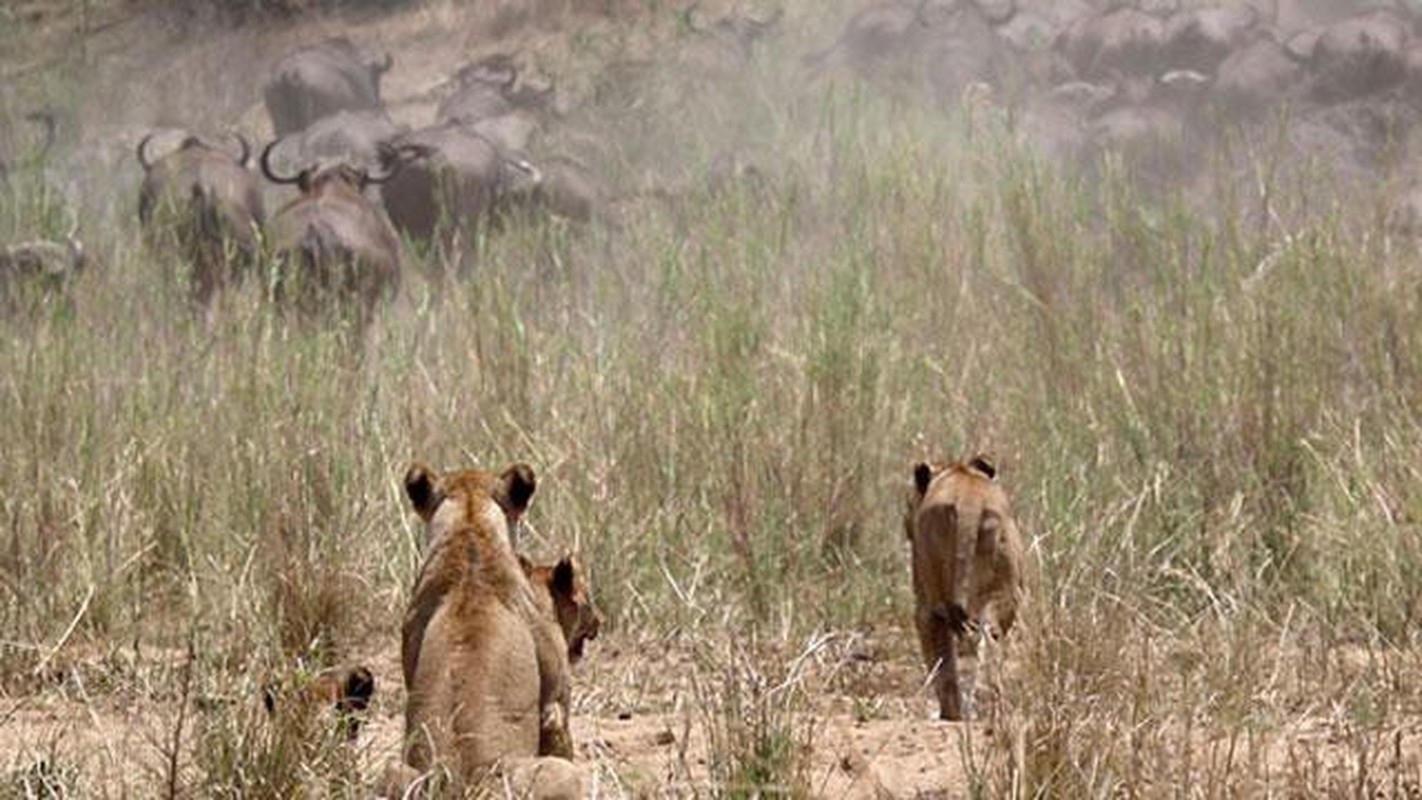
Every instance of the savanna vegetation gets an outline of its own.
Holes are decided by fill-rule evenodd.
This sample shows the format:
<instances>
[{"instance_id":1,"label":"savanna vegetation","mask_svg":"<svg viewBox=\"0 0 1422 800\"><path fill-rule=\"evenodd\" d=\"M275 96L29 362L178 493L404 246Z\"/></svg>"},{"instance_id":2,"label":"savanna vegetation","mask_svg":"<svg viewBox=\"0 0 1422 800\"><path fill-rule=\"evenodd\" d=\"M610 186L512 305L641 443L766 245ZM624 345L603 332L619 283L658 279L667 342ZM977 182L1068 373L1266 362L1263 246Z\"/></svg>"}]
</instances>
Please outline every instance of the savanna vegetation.
<instances>
[{"instance_id":1,"label":"savanna vegetation","mask_svg":"<svg viewBox=\"0 0 1422 800\"><path fill-rule=\"evenodd\" d=\"M223 297L210 315L190 310L180 262L142 247L132 210L133 163L104 174L66 172L62 146L39 169L15 171L0 203L0 241L65 233L76 215L96 263L63 292L20 296L0 322L0 796L355 797L393 743L348 748L333 730L265 714L256 700L269 677L392 654L420 543L399 482L412 458L443 467L529 461L541 477L529 524L537 554L577 549L608 622L573 685L579 751L610 795L813 796L827 793L821 727L827 719L923 719L930 711L913 633L902 501L915 459L993 452L1029 545L1028 599L1013 635L992 650L981 723L960 726L963 780L941 796L1411 796L1421 790L1422 663L1416 641L1422 591L1422 279L1415 243L1390 235L1367 206L1274 190L1262 165L1245 180L1218 161L1221 190L1207 202L1134 180L1129 165L1107 159L1087 177L1042 160L1014 136L1011 117L981 95L944 109L857 83L808 78L790 45L764 49L745 75L723 84L693 73L658 76L659 115L612 103L582 112L618 182L633 187L655 168L676 191L628 192L614 218L582 227L555 220L516 220L482 239L472 275L431 281L411 246L401 296L361 332L340 315L300 320L267 308L254 281ZM586 732L624 712L663 714L682 749L667 775L633 769ZM0 97L8 121L38 96L60 109L97 99L76 68L26 73ZM758 170L714 186L698 180L728 148ZM619 25L646 24L676 46L676 15L653 3ZM399 721L399 670L384 675L376 712ZM41 728L34 720L56 707L77 720L70 728ZM133 732L74 730L130 714ZM569 52L590 59L616 46L590 37ZM24 22L3 37L24 62Z\"/></svg>"}]
</instances>

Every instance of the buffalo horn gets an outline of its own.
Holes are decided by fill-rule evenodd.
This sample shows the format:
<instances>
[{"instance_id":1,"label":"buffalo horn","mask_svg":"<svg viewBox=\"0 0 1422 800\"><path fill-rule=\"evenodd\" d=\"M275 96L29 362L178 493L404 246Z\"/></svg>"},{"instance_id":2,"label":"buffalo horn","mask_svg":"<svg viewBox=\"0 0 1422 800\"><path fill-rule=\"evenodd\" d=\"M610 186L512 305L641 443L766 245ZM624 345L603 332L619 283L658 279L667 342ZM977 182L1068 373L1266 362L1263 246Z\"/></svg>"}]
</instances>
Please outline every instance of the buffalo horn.
<instances>
[{"instance_id":1,"label":"buffalo horn","mask_svg":"<svg viewBox=\"0 0 1422 800\"><path fill-rule=\"evenodd\" d=\"M277 184L297 184L300 180L300 174L289 177L284 177L276 175L272 170L269 161L270 154L278 143L282 141L281 137L274 139L265 146L260 157L259 162L262 171L265 177L270 181Z\"/></svg>"},{"instance_id":2,"label":"buffalo horn","mask_svg":"<svg viewBox=\"0 0 1422 800\"><path fill-rule=\"evenodd\" d=\"M139 162L145 171L152 169L152 163L148 158L146 154L146 147L156 134L156 132L150 132L140 140L136 150L136 155Z\"/></svg>"}]
</instances>

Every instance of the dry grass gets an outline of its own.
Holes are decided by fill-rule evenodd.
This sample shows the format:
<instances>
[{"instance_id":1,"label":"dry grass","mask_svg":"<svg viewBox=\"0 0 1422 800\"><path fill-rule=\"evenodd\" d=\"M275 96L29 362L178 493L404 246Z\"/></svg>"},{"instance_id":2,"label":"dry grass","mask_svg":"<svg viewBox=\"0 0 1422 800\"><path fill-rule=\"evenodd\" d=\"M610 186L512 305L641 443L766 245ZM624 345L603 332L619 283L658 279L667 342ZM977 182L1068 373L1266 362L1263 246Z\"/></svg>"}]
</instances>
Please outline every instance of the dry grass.
<instances>
[{"instance_id":1,"label":"dry grass","mask_svg":"<svg viewBox=\"0 0 1422 800\"><path fill-rule=\"evenodd\" d=\"M114 215L85 220L85 235L104 257L62 303L47 299L0 322L0 728L56 697L97 717L119 708L147 708L152 725L130 748L144 767L118 780L122 756L33 735L0 735L0 796L155 796L175 783L194 796L352 796L388 751L349 752L300 721L266 718L252 703L266 677L390 651L418 551L396 480L412 457L447 466L529 460L541 474L531 522L537 549L578 546L610 624L580 681L574 723L607 791L747 796L823 794L825 720L916 720L927 712L912 641L899 492L916 457L994 450L1031 543L1030 603L990 680L986 721L961 748L966 779L943 789L985 796L1406 796L1421 790L1422 674L1415 635L1422 604L1422 407L1422 274L1410 245L1389 239L1367 215L1311 215L1287 231L1235 227L1257 196L1204 217L1175 196L1143 198L1124 173L1080 183L1032 160L991 109L948 116L845 86L803 93L791 42L724 87L668 72L648 96L681 99L650 124L612 105L577 120L610 143L603 164L631 184L649 164L687 181L677 200L632 199L615 228L522 223L489 240L472 279L437 290L415 276L363 341L336 327L294 324L262 307L253 286L225 298L209 324L186 310L183 287L157 279L179 268L139 246L125 197ZM662 716L682 751L663 772L601 746L591 730L622 713ZM38 179L13 186L0 211L0 236L61 234L69 208ZM694 181L726 147L761 166L768 178L713 191ZM381 686L384 718L399 715L398 678ZM599 670L602 650L642 650ZM176 772L160 756L177 733Z\"/></svg>"}]
</instances>

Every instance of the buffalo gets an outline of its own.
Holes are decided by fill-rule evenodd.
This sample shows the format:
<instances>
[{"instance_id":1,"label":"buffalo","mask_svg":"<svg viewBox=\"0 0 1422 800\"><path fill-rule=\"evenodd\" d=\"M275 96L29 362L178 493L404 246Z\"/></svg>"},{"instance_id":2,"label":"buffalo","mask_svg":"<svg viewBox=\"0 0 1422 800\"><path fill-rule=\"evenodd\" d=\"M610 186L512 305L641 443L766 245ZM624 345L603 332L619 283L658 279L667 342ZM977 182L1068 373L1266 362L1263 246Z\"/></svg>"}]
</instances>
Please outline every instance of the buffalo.
<instances>
[{"instance_id":1,"label":"buffalo","mask_svg":"<svg viewBox=\"0 0 1422 800\"><path fill-rule=\"evenodd\" d=\"M1261 34L1260 15L1254 8L1246 5L1203 8L1180 11L1170 17L1165 23L1163 31L1165 66L1171 69L1186 69L1204 73L1211 73L1233 52L1247 44Z\"/></svg>"},{"instance_id":2,"label":"buffalo","mask_svg":"<svg viewBox=\"0 0 1422 800\"><path fill-rule=\"evenodd\" d=\"M522 80L514 56L502 53L492 55L461 68L453 77L454 92L439 105L437 116L439 121L456 123L470 126L519 111L542 112L551 109L555 92L554 85L538 86L534 81Z\"/></svg>"},{"instance_id":3,"label":"buffalo","mask_svg":"<svg viewBox=\"0 0 1422 800\"><path fill-rule=\"evenodd\" d=\"M1088 152L1087 126L1089 122L1108 108L1122 90L1114 84L1098 84L1082 81L1069 81L1029 98L1017 120L1018 130L1026 141L1051 160L1061 163L1079 163L1084 161Z\"/></svg>"},{"instance_id":4,"label":"buffalo","mask_svg":"<svg viewBox=\"0 0 1422 800\"><path fill-rule=\"evenodd\" d=\"M355 111L343 110L317 120L292 140L304 163L313 163L322 159L345 160L355 164L376 165L388 145L407 132L408 127L393 122L383 110L365 110Z\"/></svg>"},{"instance_id":5,"label":"buffalo","mask_svg":"<svg viewBox=\"0 0 1422 800\"><path fill-rule=\"evenodd\" d=\"M1269 38L1261 38L1232 52L1218 67L1211 91L1216 101L1227 110L1242 115L1258 115L1291 98L1294 88L1300 84L1303 74L1303 68L1282 45Z\"/></svg>"},{"instance_id":6,"label":"buffalo","mask_svg":"<svg viewBox=\"0 0 1422 800\"><path fill-rule=\"evenodd\" d=\"M1409 21L1396 12L1384 8L1354 15L1330 25L1321 32L1310 53L1310 64L1313 74L1313 95L1318 99L1327 102L1347 99L1388 89L1402 81L1407 71L1407 53L1411 34Z\"/></svg>"},{"instance_id":7,"label":"buffalo","mask_svg":"<svg viewBox=\"0 0 1422 800\"><path fill-rule=\"evenodd\" d=\"M301 194L274 214L266 234L278 266L269 290L277 304L291 304L302 312L310 313L329 301L354 300L359 303L358 319L362 326L369 321L377 301L398 291L401 265L398 236L381 208L363 193L367 187L390 180L399 171L400 163L390 152L382 159L384 172L378 175L343 161L314 163L289 176L276 174L269 162L273 149L282 141L276 138L265 147L259 161L264 175L273 183L296 186Z\"/></svg>"},{"instance_id":8,"label":"buffalo","mask_svg":"<svg viewBox=\"0 0 1422 800\"><path fill-rule=\"evenodd\" d=\"M507 190L508 204L512 209L533 215L547 215L579 223L589 223L605 209L607 192L590 168L579 159L563 154L540 159L533 166L524 161L512 162L531 176L531 180L521 180Z\"/></svg>"},{"instance_id":9,"label":"buffalo","mask_svg":"<svg viewBox=\"0 0 1422 800\"><path fill-rule=\"evenodd\" d=\"M815 71L833 71L845 65L855 72L895 86L926 90L950 105L956 105L964 89L976 83L1003 85L1007 82L1012 46L997 31L1015 16L1015 4L1000 2L948 2L944 0L881 0L854 14L833 46L804 60Z\"/></svg>"},{"instance_id":10,"label":"buffalo","mask_svg":"<svg viewBox=\"0 0 1422 800\"><path fill-rule=\"evenodd\" d=\"M1058 35L1054 46L1070 64L1079 78L1090 79L1117 76L1146 76L1158 71L1163 62L1165 29L1162 20L1132 7L1121 7L1103 14L1090 15L1077 19Z\"/></svg>"},{"instance_id":11,"label":"buffalo","mask_svg":"<svg viewBox=\"0 0 1422 800\"><path fill-rule=\"evenodd\" d=\"M44 295L60 291L86 268L88 260L83 244L75 236L76 231L71 231L63 242L46 239L28 240L0 248L0 309L13 309L34 292Z\"/></svg>"},{"instance_id":12,"label":"buffalo","mask_svg":"<svg viewBox=\"0 0 1422 800\"><path fill-rule=\"evenodd\" d=\"M151 246L160 246L165 242L174 242L191 268L191 295L198 304L207 306L216 291L231 281L240 280L244 272L254 264L260 250L259 230L264 220L263 202L255 175L247 167L251 148L241 135L232 135L240 149L236 157L196 136L188 135L176 149L155 160L147 152L155 134L149 133L140 141L135 154L145 173L139 195L139 218Z\"/></svg>"},{"instance_id":13,"label":"buffalo","mask_svg":"<svg viewBox=\"0 0 1422 800\"><path fill-rule=\"evenodd\" d=\"M391 220L401 232L418 239L437 241L447 254L469 239L481 225L487 223L507 194L523 184L537 181L539 175L527 162L507 156L496 143L463 125L443 124L420 130L401 138L396 144L401 164L400 170L381 187L382 199Z\"/></svg>"},{"instance_id":14,"label":"buffalo","mask_svg":"<svg viewBox=\"0 0 1422 800\"><path fill-rule=\"evenodd\" d=\"M367 110L381 108L380 89L381 76L394 64L388 53L375 57L363 53L346 37L333 37L290 54L277 63L265 90L265 103L272 120L274 135L281 137L304 130L317 120L343 110Z\"/></svg>"},{"instance_id":15,"label":"buffalo","mask_svg":"<svg viewBox=\"0 0 1422 800\"><path fill-rule=\"evenodd\" d=\"M806 60L810 66L828 66L831 62L842 61L861 73L876 72L885 62L895 60L905 55L906 49L914 49L936 23L933 5L923 0L880 0L861 9L851 17L835 43L822 52L809 56Z\"/></svg>"}]
</instances>

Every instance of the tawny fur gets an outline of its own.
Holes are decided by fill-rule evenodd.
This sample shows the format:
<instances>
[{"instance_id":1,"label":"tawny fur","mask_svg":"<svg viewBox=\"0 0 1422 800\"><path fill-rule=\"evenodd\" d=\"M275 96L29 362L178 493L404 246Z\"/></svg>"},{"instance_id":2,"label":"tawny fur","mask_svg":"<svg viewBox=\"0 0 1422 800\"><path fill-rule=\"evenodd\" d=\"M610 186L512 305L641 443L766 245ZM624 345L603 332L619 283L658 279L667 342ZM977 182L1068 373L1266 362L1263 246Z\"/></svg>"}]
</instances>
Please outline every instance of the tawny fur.
<instances>
[{"instance_id":1,"label":"tawny fur","mask_svg":"<svg viewBox=\"0 0 1422 800\"><path fill-rule=\"evenodd\" d=\"M582 568L572 556L567 556L553 564L537 565L519 555L521 565L532 586L539 609L544 616L557 622L565 642L569 663L576 663L582 658L586 641L597 639L602 619L593 605ZM539 755L559 755L573 750L567 723L571 713L570 705L564 704L558 714L545 714L545 721L561 719L563 724L545 725L540 732Z\"/></svg>"},{"instance_id":2,"label":"tawny fur","mask_svg":"<svg viewBox=\"0 0 1422 800\"><path fill-rule=\"evenodd\" d=\"M536 564L520 555L520 562L533 587L540 610L556 619L567 643L569 663L576 663L582 658L586 641L597 640L602 622L602 616L593 603L584 571L576 559L569 555L553 564Z\"/></svg>"},{"instance_id":3,"label":"tawny fur","mask_svg":"<svg viewBox=\"0 0 1422 800\"><path fill-rule=\"evenodd\" d=\"M938 464L920 463L916 468L905 521L906 533L911 541L917 628L922 654L929 670L933 672L941 719L956 720L964 717L957 671L958 641L972 623L988 626L995 635L1005 634L1014 623L1022 589L1022 543L1005 490L995 480L995 469L981 456L964 463Z\"/></svg>"},{"instance_id":4,"label":"tawny fur","mask_svg":"<svg viewBox=\"0 0 1422 800\"><path fill-rule=\"evenodd\" d=\"M280 712L289 718L293 714L305 717L321 717L328 708L334 714L336 724L350 742L358 737L363 714L368 707L375 690L375 679L370 669L362 665L330 668L314 675L293 675L270 681L263 687L263 703L268 713L274 715Z\"/></svg>"},{"instance_id":5,"label":"tawny fur","mask_svg":"<svg viewBox=\"0 0 1422 800\"><path fill-rule=\"evenodd\" d=\"M511 546L509 531L530 502L535 482L530 468L518 464L498 473L468 469L438 476L420 464L407 473L406 488L413 505L427 525L427 553L406 614L402 634L402 665L407 692L405 766L394 772L446 770L457 785L474 786L496 766L540 755L540 741L558 741L565 749L553 755L571 757L571 738L567 736L568 674L567 645L554 617L545 613Z\"/></svg>"}]
</instances>

